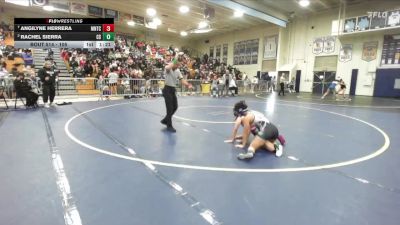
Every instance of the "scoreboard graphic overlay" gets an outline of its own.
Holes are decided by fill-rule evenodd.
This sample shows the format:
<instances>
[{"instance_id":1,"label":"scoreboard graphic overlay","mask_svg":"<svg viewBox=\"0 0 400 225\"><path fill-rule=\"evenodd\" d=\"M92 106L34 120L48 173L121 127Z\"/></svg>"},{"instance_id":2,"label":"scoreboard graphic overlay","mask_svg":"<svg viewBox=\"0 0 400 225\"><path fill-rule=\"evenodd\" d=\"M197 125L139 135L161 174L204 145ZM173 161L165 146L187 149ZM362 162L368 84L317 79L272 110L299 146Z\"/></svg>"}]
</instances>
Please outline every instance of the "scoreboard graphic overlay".
<instances>
[{"instance_id":1,"label":"scoreboard graphic overlay","mask_svg":"<svg viewBox=\"0 0 400 225\"><path fill-rule=\"evenodd\" d=\"M114 29L114 18L14 18L14 37L15 47L20 48L103 48L114 48L114 40L115 36Z\"/></svg>"}]
</instances>

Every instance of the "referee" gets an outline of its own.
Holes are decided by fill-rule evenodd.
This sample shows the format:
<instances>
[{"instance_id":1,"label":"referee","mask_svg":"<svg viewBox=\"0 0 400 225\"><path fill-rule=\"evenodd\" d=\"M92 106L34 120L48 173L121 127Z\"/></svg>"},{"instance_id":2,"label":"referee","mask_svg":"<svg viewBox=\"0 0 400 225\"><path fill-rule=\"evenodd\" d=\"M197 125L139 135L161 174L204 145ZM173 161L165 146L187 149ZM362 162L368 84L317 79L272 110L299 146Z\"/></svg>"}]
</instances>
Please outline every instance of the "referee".
<instances>
[{"instance_id":1,"label":"referee","mask_svg":"<svg viewBox=\"0 0 400 225\"><path fill-rule=\"evenodd\" d=\"M177 57L173 59L171 63L168 64L165 68L165 85L163 91L162 91L166 106L166 115L161 121L161 123L167 126L167 130L171 132L176 132L175 128L172 125L172 117L178 108L178 104L176 94L176 86L178 79L182 82L181 83L190 89L192 89L192 85L185 80L182 75L179 69L181 65L181 61L183 60L183 53L179 53Z\"/></svg>"}]
</instances>

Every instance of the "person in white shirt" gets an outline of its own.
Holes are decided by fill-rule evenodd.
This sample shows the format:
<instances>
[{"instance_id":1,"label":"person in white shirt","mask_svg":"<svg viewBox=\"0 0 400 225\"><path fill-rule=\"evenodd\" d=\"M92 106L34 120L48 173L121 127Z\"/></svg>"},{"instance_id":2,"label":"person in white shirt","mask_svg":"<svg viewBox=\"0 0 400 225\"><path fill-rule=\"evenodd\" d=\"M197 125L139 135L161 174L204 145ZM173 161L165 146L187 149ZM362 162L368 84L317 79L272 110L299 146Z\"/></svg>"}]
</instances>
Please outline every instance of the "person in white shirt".
<instances>
[{"instance_id":1,"label":"person in white shirt","mask_svg":"<svg viewBox=\"0 0 400 225\"><path fill-rule=\"evenodd\" d=\"M231 94L233 97L238 94L238 89L236 84L236 80L235 76L232 76L232 77L229 82L229 89L231 92Z\"/></svg>"},{"instance_id":2,"label":"person in white shirt","mask_svg":"<svg viewBox=\"0 0 400 225\"><path fill-rule=\"evenodd\" d=\"M117 89L118 75L117 72L116 74L117 68L113 67L112 66L111 71L108 75L108 83L111 88L111 94L117 94Z\"/></svg>"},{"instance_id":3,"label":"person in white shirt","mask_svg":"<svg viewBox=\"0 0 400 225\"><path fill-rule=\"evenodd\" d=\"M256 87L258 84L258 78L255 76L254 76L251 83L252 83L251 86L251 93L254 93L254 91Z\"/></svg>"}]
</instances>

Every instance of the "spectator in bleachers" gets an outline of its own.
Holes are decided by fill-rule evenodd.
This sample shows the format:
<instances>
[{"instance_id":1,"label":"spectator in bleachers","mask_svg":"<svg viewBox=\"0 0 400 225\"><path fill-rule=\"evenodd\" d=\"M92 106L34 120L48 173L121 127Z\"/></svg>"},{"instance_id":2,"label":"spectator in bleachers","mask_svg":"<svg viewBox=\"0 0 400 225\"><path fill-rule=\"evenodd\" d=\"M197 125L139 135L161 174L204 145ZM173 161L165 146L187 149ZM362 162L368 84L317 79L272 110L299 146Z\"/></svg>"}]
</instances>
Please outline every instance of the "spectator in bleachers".
<instances>
[{"instance_id":1,"label":"spectator in bleachers","mask_svg":"<svg viewBox=\"0 0 400 225\"><path fill-rule=\"evenodd\" d=\"M230 81L232 80L232 75L228 69L226 70L225 71L225 75L224 73L223 78L225 82L225 96L228 96L229 94Z\"/></svg>"},{"instance_id":2,"label":"spectator in bleachers","mask_svg":"<svg viewBox=\"0 0 400 225\"><path fill-rule=\"evenodd\" d=\"M231 93L231 96L234 97L236 95L238 95L238 88L236 82L236 77L234 76L233 75L229 82L229 89Z\"/></svg>"},{"instance_id":3,"label":"spectator in bleachers","mask_svg":"<svg viewBox=\"0 0 400 225\"><path fill-rule=\"evenodd\" d=\"M118 69L116 67L112 67L111 70L111 71L108 76L108 83L111 88L111 93L113 94L117 94L117 82L119 77L117 73Z\"/></svg>"},{"instance_id":4,"label":"spectator in bleachers","mask_svg":"<svg viewBox=\"0 0 400 225\"><path fill-rule=\"evenodd\" d=\"M19 73L17 77L14 81L14 85L16 93L18 97L22 97L26 98L26 106L29 107L34 107L37 103L38 98L38 94L32 91L32 87L31 87L26 79L24 79L24 75L23 73Z\"/></svg>"},{"instance_id":5,"label":"spectator in bleachers","mask_svg":"<svg viewBox=\"0 0 400 225\"><path fill-rule=\"evenodd\" d=\"M6 76L7 74L8 76L8 72L6 68L6 63L4 62L3 61L0 65L0 79Z\"/></svg>"},{"instance_id":6,"label":"spectator in bleachers","mask_svg":"<svg viewBox=\"0 0 400 225\"><path fill-rule=\"evenodd\" d=\"M219 82L217 74L214 74L212 79L211 82L211 96L214 97L219 97L218 92L219 94L218 89L218 80Z\"/></svg>"},{"instance_id":7,"label":"spectator in bleachers","mask_svg":"<svg viewBox=\"0 0 400 225\"><path fill-rule=\"evenodd\" d=\"M33 58L31 50L25 50L22 54L23 60L24 58L25 65L32 65L33 63Z\"/></svg>"},{"instance_id":8,"label":"spectator in bleachers","mask_svg":"<svg viewBox=\"0 0 400 225\"><path fill-rule=\"evenodd\" d=\"M72 73L75 77L75 73L79 66L79 63L77 58L76 57L72 57L70 62L70 66L72 70Z\"/></svg>"}]
</instances>

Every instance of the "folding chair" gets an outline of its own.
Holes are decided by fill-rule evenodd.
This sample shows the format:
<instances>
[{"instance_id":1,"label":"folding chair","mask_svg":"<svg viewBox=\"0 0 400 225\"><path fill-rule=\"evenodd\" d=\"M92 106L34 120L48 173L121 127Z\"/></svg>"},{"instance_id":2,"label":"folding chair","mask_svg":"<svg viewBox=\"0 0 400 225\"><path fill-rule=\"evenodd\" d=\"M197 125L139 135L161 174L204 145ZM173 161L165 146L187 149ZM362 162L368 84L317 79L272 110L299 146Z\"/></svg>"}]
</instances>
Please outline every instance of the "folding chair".
<instances>
[{"instance_id":1,"label":"folding chair","mask_svg":"<svg viewBox=\"0 0 400 225\"><path fill-rule=\"evenodd\" d=\"M16 109L16 107L18 99L20 99L24 106L26 106L26 105L22 98L24 97L21 97L18 93L17 91L16 93L15 102L14 109Z\"/></svg>"}]
</instances>

